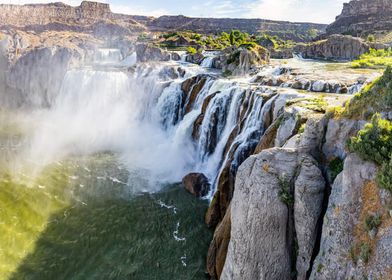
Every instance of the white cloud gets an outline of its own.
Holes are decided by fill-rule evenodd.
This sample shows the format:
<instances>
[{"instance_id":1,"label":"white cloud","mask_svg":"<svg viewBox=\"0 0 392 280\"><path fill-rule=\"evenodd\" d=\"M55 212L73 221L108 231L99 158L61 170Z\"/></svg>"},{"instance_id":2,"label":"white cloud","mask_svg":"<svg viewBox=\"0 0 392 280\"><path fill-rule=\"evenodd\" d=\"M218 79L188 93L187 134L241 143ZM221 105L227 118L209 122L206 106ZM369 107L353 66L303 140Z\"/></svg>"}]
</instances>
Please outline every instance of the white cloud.
<instances>
[{"instance_id":1,"label":"white cloud","mask_svg":"<svg viewBox=\"0 0 392 280\"><path fill-rule=\"evenodd\" d=\"M170 12L164 9L148 9L148 8L141 5L134 5L130 6L122 5L111 5L111 10L116 13L128 14L133 15L141 15L154 16L158 16L170 14Z\"/></svg>"},{"instance_id":2,"label":"white cloud","mask_svg":"<svg viewBox=\"0 0 392 280\"><path fill-rule=\"evenodd\" d=\"M337 15L341 12L343 6L342 4L348 0L321 0L317 1L313 0L258 0L254 3L248 4L248 13L246 17L266 18L276 20L281 20L298 21L302 22L306 21L310 22L331 23Z\"/></svg>"}]
</instances>

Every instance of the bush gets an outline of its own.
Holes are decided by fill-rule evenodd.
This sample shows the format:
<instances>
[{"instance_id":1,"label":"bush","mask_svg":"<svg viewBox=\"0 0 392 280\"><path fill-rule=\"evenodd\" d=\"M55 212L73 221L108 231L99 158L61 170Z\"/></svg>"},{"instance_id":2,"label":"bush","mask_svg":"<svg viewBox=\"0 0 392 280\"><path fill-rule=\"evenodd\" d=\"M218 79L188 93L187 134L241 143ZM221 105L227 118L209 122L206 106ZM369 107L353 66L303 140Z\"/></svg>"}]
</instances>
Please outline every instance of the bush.
<instances>
[{"instance_id":1,"label":"bush","mask_svg":"<svg viewBox=\"0 0 392 280\"><path fill-rule=\"evenodd\" d=\"M383 68L392 65L392 48L387 48L389 49L380 49L378 50L374 49L370 49L370 51L360 56L359 59L353 61L352 63L352 67L355 68Z\"/></svg>"},{"instance_id":2,"label":"bush","mask_svg":"<svg viewBox=\"0 0 392 280\"><path fill-rule=\"evenodd\" d=\"M384 189L385 189L391 193L392 193L392 158L388 161L383 163L380 170L377 175L377 182L380 187Z\"/></svg>"},{"instance_id":3,"label":"bush","mask_svg":"<svg viewBox=\"0 0 392 280\"><path fill-rule=\"evenodd\" d=\"M331 181L334 181L339 174L343 171L344 163L344 161L338 157L337 157L331 161L328 165L330 172Z\"/></svg>"},{"instance_id":4,"label":"bush","mask_svg":"<svg viewBox=\"0 0 392 280\"><path fill-rule=\"evenodd\" d=\"M392 123L386 120L380 118L379 114L375 114L372 119L371 123L367 124L363 130L359 131L357 137L353 137L349 140L348 145L350 151L355 152L364 160L373 161L381 165L385 162L390 161L390 157L392 152Z\"/></svg>"},{"instance_id":5,"label":"bush","mask_svg":"<svg viewBox=\"0 0 392 280\"><path fill-rule=\"evenodd\" d=\"M280 191L279 191L278 195L281 201L288 206L290 206L294 204L294 197L291 190L290 186L290 182L284 177L280 177L279 180Z\"/></svg>"},{"instance_id":6,"label":"bush","mask_svg":"<svg viewBox=\"0 0 392 280\"><path fill-rule=\"evenodd\" d=\"M380 226L382 222L381 220L381 216L378 214L374 215L369 215L366 217L364 226L366 231L370 232L371 231L374 229L376 229L377 230L379 226Z\"/></svg>"},{"instance_id":7,"label":"bush","mask_svg":"<svg viewBox=\"0 0 392 280\"><path fill-rule=\"evenodd\" d=\"M371 250L368 244L364 243L363 243L360 248L360 256L361 260L365 263L369 263L368 262L370 258L371 252Z\"/></svg>"},{"instance_id":8,"label":"bush","mask_svg":"<svg viewBox=\"0 0 392 280\"><path fill-rule=\"evenodd\" d=\"M192 48L191 46L187 48L187 53L193 55L197 53L197 51L193 46Z\"/></svg>"},{"instance_id":9,"label":"bush","mask_svg":"<svg viewBox=\"0 0 392 280\"><path fill-rule=\"evenodd\" d=\"M367 124L363 130L359 131L357 137L352 137L348 142L349 150L358 154L363 160L373 161L381 166L376 178L378 185L392 193L392 124L390 121L381 119L379 115L375 114L372 119L371 123Z\"/></svg>"}]
</instances>

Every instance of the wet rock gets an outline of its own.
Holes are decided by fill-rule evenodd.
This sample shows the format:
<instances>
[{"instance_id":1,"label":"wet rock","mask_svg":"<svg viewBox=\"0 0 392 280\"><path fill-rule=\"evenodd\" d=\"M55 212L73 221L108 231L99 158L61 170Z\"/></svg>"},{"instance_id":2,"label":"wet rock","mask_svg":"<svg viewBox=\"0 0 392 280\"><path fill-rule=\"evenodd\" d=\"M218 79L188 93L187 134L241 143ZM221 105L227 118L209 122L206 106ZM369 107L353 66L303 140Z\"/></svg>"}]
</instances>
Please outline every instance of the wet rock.
<instances>
[{"instance_id":1,"label":"wet rock","mask_svg":"<svg viewBox=\"0 0 392 280\"><path fill-rule=\"evenodd\" d=\"M227 254L228 246L230 241L231 221L231 212L229 207L223 219L217 227L214 233L213 239L209 247L207 258L207 269L208 273L211 277L219 280L224 266Z\"/></svg>"},{"instance_id":2,"label":"wet rock","mask_svg":"<svg viewBox=\"0 0 392 280\"><path fill-rule=\"evenodd\" d=\"M175 61L180 61L181 60L181 56L177 53L176 52L172 52L171 55L171 59Z\"/></svg>"},{"instance_id":3,"label":"wet rock","mask_svg":"<svg viewBox=\"0 0 392 280\"><path fill-rule=\"evenodd\" d=\"M204 174L200 173L191 173L187 175L182 179L182 183L187 191L197 197L202 197L208 194L210 188L210 184L208 179Z\"/></svg>"}]
</instances>

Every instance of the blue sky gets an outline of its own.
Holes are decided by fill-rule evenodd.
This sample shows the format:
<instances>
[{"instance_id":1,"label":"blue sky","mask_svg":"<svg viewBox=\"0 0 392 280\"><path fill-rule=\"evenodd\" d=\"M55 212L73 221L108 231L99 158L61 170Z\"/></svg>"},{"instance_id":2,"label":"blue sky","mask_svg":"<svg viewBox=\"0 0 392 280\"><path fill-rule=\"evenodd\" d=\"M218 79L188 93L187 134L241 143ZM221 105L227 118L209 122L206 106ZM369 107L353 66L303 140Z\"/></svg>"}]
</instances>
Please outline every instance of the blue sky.
<instances>
[{"instance_id":1,"label":"blue sky","mask_svg":"<svg viewBox=\"0 0 392 280\"><path fill-rule=\"evenodd\" d=\"M111 4L112 10L116 12L157 16L162 15L176 15L180 14L188 16L207 17L231 17L254 18L261 18L279 20L300 21L304 21L324 23L329 23L333 21L336 15L340 13L343 3L349 0L187 0L183 1L175 0L96 0L99 2L105 2ZM62 0L0 0L0 3L10 3L14 4L35 3L54 2ZM63 2L73 5L79 5L82 0L63 0Z\"/></svg>"}]
</instances>

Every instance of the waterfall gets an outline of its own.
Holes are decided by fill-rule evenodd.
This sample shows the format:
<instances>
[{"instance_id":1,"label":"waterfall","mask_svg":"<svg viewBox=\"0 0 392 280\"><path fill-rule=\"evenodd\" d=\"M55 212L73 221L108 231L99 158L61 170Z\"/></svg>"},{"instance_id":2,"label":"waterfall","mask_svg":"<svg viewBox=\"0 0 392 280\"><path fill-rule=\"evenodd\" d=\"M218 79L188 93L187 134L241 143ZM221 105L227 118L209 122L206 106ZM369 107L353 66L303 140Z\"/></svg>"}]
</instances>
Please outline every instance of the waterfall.
<instances>
[{"instance_id":1,"label":"waterfall","mask_svg":"<svg viewBox=\"0 0 392 280\"><path fill-rule=\"evenodd\" d=\"M240 85L238 81L222 79L200 72L200 67L182 65L186 71L185 75L178 63L144 64L137 65L132 71L120 71L117 67L123 62L119 50L101 49L94 56L96 66L68 70L63 80L60 92L54 99L49 109L37 111L33 116L37 123L27 152L27 158L39 165L44 165L74 154L88 154L103 151L111 151L117 154L130 173L130 180L143 180L147 183L140 189L144 191L154 191L163 183L180 181L188 172L204 172L213 183L224 166L231 162L236 168L258 141L265 128L263 122L264 116L271 108L270 103L260 93Z\"/></svg>"},{"instance_id":2,"label":"waterfall","mask_svg":"<svg viewBox=\"0 0 392 280\"><path fill-rule=\"evenodd\" d=\"M120 50L118 49L113 49L107 48L109 49L99 49L95 52L94 59L94 63L105 64L112 64L119 63L123 58Z\"/></svg>"},{"instance_id":3,"label":"waterfall","mask_svg":"<svg viewBox=\"0 0 392 280\"><path fill-rule=\"evenodd\" d=\"M201 65L201 67L207 68L211 68L213 64L214 57L205 57L202 62Z\"/></svg>"}]
</instances>

